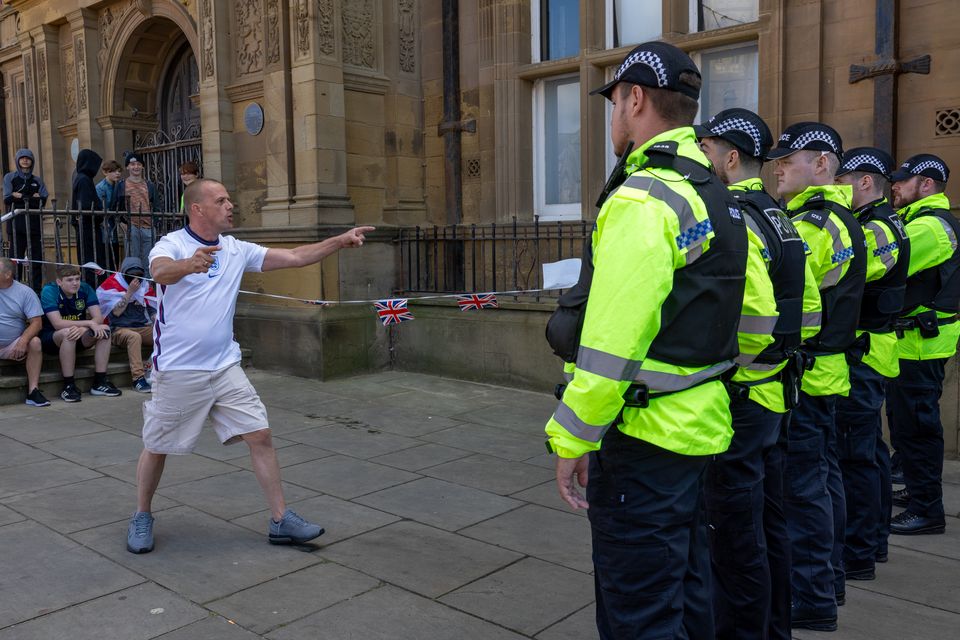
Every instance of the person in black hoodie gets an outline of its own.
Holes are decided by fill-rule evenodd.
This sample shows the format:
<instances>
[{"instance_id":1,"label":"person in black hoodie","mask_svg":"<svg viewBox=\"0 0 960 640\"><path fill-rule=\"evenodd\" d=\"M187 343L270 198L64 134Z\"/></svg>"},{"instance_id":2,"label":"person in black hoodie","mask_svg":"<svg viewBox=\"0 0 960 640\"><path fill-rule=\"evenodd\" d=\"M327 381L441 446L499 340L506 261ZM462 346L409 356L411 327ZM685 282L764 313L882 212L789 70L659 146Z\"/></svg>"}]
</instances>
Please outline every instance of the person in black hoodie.
<instances>
[{"instance_id":1,"label":"person in black hoodie","mask_svg":"<svg viewBox=\"0 0 960 640\"><path fill-rule=\"evenodd\" d=\"M31 150L24 148L17 150L15 157L16 170L5 174L3 181L5 211L10 212L16 209L38 210L45 206L48 196L48 191L41 176L33 173L35 158ZM22 258L27 255L28 237L30 259L43 260L43 247L41 230L42 222L41 217L37 215L31 216L29 233L27 227L27 215L20 215L8 222L7 234L11 241L12 258ZM32 276L32 286L38 290L43 285L42 264L32 262L30 272Z\"/></svg>"},{"instance_id":2,"label":"person in black hoodie","mask_svg":"<svg viewBox=\"0 0 960 640\"><path fill-rule=\"evenodd\" d=\"M94 179L100 170L102 159L94 150L84 149L79 152L72 183L71 209L85 212L102 211L103 207L97 193ZM85 215L78 215L73 223L78 235L77 244L79 263L84 264L91 261L99 263L103 250L102 243L97 242L95 217L89 213ZM96 274L87 270L84 274L84 280L94 289L99 285L96 281Z\"/></svg>"}]
</instances>

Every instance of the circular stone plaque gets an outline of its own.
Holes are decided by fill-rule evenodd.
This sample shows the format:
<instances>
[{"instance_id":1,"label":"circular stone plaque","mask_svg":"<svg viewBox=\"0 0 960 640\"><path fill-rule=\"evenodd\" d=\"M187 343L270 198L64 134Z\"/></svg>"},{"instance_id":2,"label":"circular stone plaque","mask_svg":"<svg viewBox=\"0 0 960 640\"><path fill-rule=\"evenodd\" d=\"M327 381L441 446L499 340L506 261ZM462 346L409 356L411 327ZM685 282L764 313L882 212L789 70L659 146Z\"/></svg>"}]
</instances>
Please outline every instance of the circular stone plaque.
<instances>
[{"instance_id":1,"label":"circular stone plaque","mask_svg":"<svg viewBox=\"0 0 960 640\"><path fill-rule=\"evenodd\" d=\"M254 102L246 106L244 113L244 121L247 132L252 136L256 136L262 131L264 122L264 115L262 107L258 103Z\"/></svg>"},{"instance_id":2,"label":"circular stone plaque","mask_svg":"<svg viewBox=\"0 0 960 640\"><path fill-rule=\"evenodd\" d=\"M75 163L79 155L80 147L78 138L73 138L70 145L70 149L71 157Z\"/></svg>"}]
</instances>

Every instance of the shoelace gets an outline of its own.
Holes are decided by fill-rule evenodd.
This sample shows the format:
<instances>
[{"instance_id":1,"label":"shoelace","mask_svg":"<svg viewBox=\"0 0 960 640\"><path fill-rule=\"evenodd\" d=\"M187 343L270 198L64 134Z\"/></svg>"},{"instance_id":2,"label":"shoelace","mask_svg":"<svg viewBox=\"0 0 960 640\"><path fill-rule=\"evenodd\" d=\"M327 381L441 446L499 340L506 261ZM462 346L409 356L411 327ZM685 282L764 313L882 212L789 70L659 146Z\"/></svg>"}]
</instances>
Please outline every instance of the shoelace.
<instances>
[{"instance_id":1,"label":"shoelace","mask_svg":"<svg viewBox=\"0 0 960 640\"><path fill-rule=\"evenodd\" d=\"M136 517L134 521L135 527L135 535L138 537L144 537L147 535L150 524L149 518Z\"/></svg>"}]
</instances>

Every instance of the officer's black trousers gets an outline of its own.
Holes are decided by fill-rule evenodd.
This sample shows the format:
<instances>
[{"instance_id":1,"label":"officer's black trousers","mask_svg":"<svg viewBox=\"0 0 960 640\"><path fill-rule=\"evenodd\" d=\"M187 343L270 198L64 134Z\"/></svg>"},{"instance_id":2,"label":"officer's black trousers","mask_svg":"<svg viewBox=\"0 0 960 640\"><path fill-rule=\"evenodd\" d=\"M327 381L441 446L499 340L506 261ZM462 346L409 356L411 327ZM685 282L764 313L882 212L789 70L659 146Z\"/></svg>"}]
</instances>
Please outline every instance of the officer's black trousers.
<instances>
[{"instance_id":1,"label":"officer's black trousers","mask_svg":"<svg viewBox=\"0 0 960 640\"><path fill-rule=\"evenodd\" d=\"M765 460L777 444L782 416L750 400L732 399L730 406L733 422L734 435L729 449L715 458L707 467L705 487L705 509L710 543L713 584L713 600L717 639L745 640L766 638L770 621L772 579L765 528Z\"/></svg>"},{"instance_id":2,"label":"officer's black trousers","mask_svg":"<svg viewBox=\"0 0 960 640\"><path fill-rule=\"evenodd\" d=\"M888 399L892 406L897 446L902 459L905 483L910 496L909 511L918 515L933 518L944 518L944 509L942 499L942 474L944 450L943 429L940 417L939 401L942 392L946 359L918 360L906 360L900 359L900 375L891 386L891 395Z\"/></svg>"},{"instance_id":3,"label":"officer's black trousers","mask_svg":"<svg viewBox=\"0 0 960 640\"><path fill-rule=\"evenodd\" d=\"M885 378L866 364L858 364L850 367L850 391L848 397L839 397L837 401L837 426L838 446L846 504L846 524L844 562L859 565L872 564L878 551L882 506L881 501L882 481L877 449L879 444L885 452L886 446L882 441L882 425L881 414L884 397ZM889 478L886 482L886 491L890 491Z\"/></svg>"},{"instance_id":4,"label":"officer's black trousers","mask_svg":"<svg viewBox=\"0 0 960 640\"><path fill-rule=\"evenodd\" d=\"M794 606L824 615L835 615L836 605L837 583L843 585L843 575L839 563L842 552L843 522L845 518L842 481L836 456L835 417L836 396L812 396L801 392L800 404L792 413L788 434L788 447L786 467L785 501L791 546L792 571L791 578ZM835 548L836 528L839 528L840 542Z\"/></svg>"},{"instance_id":5,"label":"officer's black trousers","mask_svg":"<svg viewBox=\"0 0 960 640\"><path fill-rule=\"evenodd\" d=\"M614 426L605 435L600 451L591 454L587 496L590 506L588 513L592 528L598 632L603 640L709 639L714 637L713 616L711 604L709 554L705 528L701 515L703 474L710 457L683 456L623 434Z\"/></svg>"},{"instance_id":6,"label":"officer's black trousers","mask_svg":"<svg viewBox=\"0 0 960 640\"><path fill-rule=\"evenodd\" d=\"M779 434L776 445L765 456L764 483L764 529L767 545L767 553L771 582L770 623L768 627L770 640L791 640L791 548L784 504L785 496L784 479L787 447L787 430L790 417L790 413L780 416Z\"/></svg>"}]
</instances>

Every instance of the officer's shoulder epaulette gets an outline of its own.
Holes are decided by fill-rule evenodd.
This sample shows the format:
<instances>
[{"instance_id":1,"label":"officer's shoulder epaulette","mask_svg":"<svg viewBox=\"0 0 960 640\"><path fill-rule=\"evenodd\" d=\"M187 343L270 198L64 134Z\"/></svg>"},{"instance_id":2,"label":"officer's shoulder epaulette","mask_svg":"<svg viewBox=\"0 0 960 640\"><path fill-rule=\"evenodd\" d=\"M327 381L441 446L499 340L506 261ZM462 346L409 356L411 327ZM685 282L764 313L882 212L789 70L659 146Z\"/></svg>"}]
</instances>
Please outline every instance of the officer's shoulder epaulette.
<instances>
[{"instance_id":1,"label":"officer's shoulder epaulette","mask_svg":"<svg viewBox=\"0 0 960 640\"><path fill-rule=\"evenodd\" d=\"M805 201L795 219L807 222L815 226L819 229L823 229L829 217L830 212L827 206L826 201L822 193L817 193Z\"/></svg>"}]
</instances>

